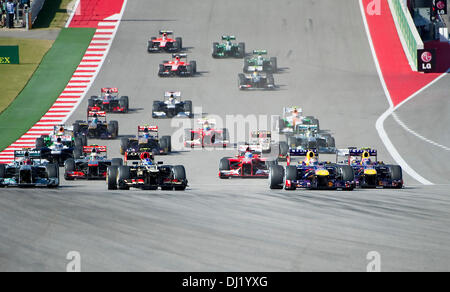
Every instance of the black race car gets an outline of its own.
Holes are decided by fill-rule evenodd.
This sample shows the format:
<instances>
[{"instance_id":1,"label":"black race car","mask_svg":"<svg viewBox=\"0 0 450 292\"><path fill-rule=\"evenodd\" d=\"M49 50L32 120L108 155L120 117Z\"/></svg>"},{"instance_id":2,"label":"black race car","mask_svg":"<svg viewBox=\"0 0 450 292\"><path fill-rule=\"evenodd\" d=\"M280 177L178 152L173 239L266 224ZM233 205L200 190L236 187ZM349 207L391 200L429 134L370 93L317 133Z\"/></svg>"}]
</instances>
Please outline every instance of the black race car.
<instances>
[{"instance_id":1,"label":"black race car","mask_svg":"<svg viewBox=\"0 0 450 292\"><path fill-rule=\"evenodd\" d=\"M64 165L65 169L65 173L64 176L66 180L84 179L93 180L97 179L101 180L106 178L107 171L107 167L113 165L118 166L123 165L123 160L120 158L107 159L107 146L101 146L93 145L83 147L84 157L75 160L71 159L66 160Z\"/></svg>"},{"instance_id":2,"label":"black race car","mask_svg":"<svg viewBox=\"0 0 450 292\"><path fill-rule=\"evenodd\" d=\"M87 115L87 121L76 121L73 125L73 130L75 137L85 136L89 138L106 139L114 139L118 137L119 125L117 121L110 121L108 124L106 117L106 112L102 111L89 111Z\"/></svg>"},{"instance_id":3,"label":"black race car","mask_svg":"<svg viewBox=\"0 0 450 292\"><path fill-rule=\"evenodd\" d=\"M130 166L126 165L122 166L109 166L107 172L107 184L109 190L128 190L131 188L136 188L144 190L156 190L160 188L163 190L171 190L184 191L188 185L188 181L186 177L186 172L184 166L180 165L173 166L169 165L165 165L161 162L155 163L153 160L153 156L149 153L129 153L126 161L136 161Z\"/></svg>"},{"instance_id":4,"label":"black race car","mask_svg":"<svg viewBox=\"0 0 450 292\"><path fill-rule=\"evenodd\" d=\"M238 76L238 88L241 90L273 90L276 88L273 75L270 73L262 73L258 71L255 71L251 74L246 74L240 73Z\"/></svg>"},{"instance_id":5,"label":"black race car","mask_svg":"<svg viewBox=\"0 0 450 292\"><path fill-rule=\"evenodd\" d=\"M143 126L138 126L138 135L133 138L121 138L121 144L120 151L122 155L127 155L127 153L139 153L148 152L153 154L151 155L168 155L171 151L171 136L163 136L159 138L158 130L158 126L150 126L147 125Z\"/></svg>"},{"instance_id":6,"label":"black race car","mask_svg":"<svg viewBox=\"0 0 450 292\"><path fill-rule=\"evenodd\" d=\"M165 92L165 101L154 101L153 103L152 118L167 118L182 117L193 118L193 108L191 100L181 101L181 92Z\"/></svg>"},{"instance_id":7,"label":"black race car","mask_svg":"<svg viewBox=\"0 0 450 292\"><path fill-rule=\"evenodd\" d=\"M129 109L129 96L123 96L119 97L119 93L118 88L101 88L101 96L91 96L88 102L88 111L104 111L110 113L127 113Z\"/></svg>"}]
</instances>

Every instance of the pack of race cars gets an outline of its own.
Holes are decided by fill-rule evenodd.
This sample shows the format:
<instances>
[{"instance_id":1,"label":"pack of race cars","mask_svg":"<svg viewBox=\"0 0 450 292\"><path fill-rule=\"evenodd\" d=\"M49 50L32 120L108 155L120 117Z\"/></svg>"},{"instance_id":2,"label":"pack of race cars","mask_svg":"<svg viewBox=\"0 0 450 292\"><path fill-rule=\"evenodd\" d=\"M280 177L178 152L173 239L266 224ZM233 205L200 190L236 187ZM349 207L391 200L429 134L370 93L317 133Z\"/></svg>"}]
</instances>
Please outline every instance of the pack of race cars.
<instances>
[{"instance_id":1,"label":"pack of race cars","mask_svg":"<svg viewBox=\"0 0 450 292\"><path fill-rule=\"evenodd\" d=\"M154 159L159 155L169 155L172 151L171 135L160 136L158 125L138 125L136 136L120 138L120 153L124 158L108 158L107 147L88 143L90 139L117 139L119 135L119 122L107 120L108 114L126 114L130 110L128 96L119 96L119 88L105 87L100 90L100 96L93 96L88 99L86 120L77 120L71 126L61 125L55 126L51 134L36 138L36 148L15 151L13 162L7 165L0 164L0 187L40 187L57 188L61 183L59 167L64 167L64 179L68 181L75 180L105 180L108 190L127 190L134 188L145 190L186 190L188 183L185 167L181 165L168 165ZM330 132L320 128L319 120L313 116L304 116L300 106L284 107L279 121L277 133L286 139L275 139L272 131L263 130L251 131L249 141L233 145L227 128L220 128L214 119L201 117L195 121L199 126L185 129L183 141L185 148L237 148L237 155L224 157L219 161L218 179L242 178L266 179L271 190L285 189L291 191L298 189L351 191L357 188L402 188L404 184L401 166L391 165L378 161L378 153L375 149L350 147L345 149L337 149L335 139ZM255 50L250 54L246 53L244 42L236 43L236 36L224 35L221 43L213 42L212 57L216 59L244 59L243 72L238 74L238 90L273 90L277 88L273 75L280 72L276 57L267 57L267 50ZM161 30L158 37L152 37L148 42L148 53L172 53L172 61L161 61L158 72L158 77L194 77L197 73L197 62L187 60L181 37L172 38L173 31ZM154 100L151 115L152 119L194 118L193 102L189 99L183 99L180 91L165 91L163 98ZM322 154L336 154L335 162L319 160Z\"/></svg>"}]
</instances>

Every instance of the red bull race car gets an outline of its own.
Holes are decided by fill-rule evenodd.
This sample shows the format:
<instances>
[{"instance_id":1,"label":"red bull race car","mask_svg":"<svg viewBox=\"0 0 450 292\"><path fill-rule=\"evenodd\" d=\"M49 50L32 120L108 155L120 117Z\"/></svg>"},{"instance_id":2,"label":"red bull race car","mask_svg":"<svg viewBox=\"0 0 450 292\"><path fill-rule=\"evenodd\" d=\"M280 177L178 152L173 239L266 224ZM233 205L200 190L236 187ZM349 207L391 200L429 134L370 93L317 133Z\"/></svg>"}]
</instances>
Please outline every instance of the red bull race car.
<instances>
[{"instance_id":1,"label":"red bull race car","mask_svg":"<svg viewBox=\"0 0 450 292\"><path fill-rule=\"evenodd\" d=\"M335 190L339 189L349 191L354 190L355 180L353 169L348 165L340 165L336 163L318 161L318 153L316 149L310 150L291 149L288 159L288 164L285 169L279 165L272 166L269 171L269 185L271 189L284 189L292 191L300 188L314 190ZM292 159L296 157L305 157L305 159L296 165L292 165Z\"/></svg>"},{"instance_id":2,"label":"red bull race car","mask_svg":"<svg viewBox=\"0 0 450 292\"><path fill-rule=\"evenodd\" d=\"M159 77L192 77L196 75L197 71L197 66L196 61L183 61L182 59L188 58L186 54L172 54L172 61L163 61L163 63L159 65L159 69L158 74Z\"/></svg>"},{"instance_id":3,"label":"red bull race car","mask_svg":"<svg viewBox=\"0 0 450 292\"><path fill-rule=\"evenodd\" d=\"M378 157L377 150L369 148L363 148L359 149L355 147L351 147L347 149L340 149L336 151L336 162L343 157L345 159L340 162L346 164L353 168L355 175L355 186L363 188L394 188L401 189L404 184L402 173L402 168L398 165L387 165L382 162L378 161Z\"/></svg>"},{"instance_id":4,"label":"red bull race car","mask_svg":"<svg viewBox=\"0 0 450 292\"><path fill-rule=\"evenodd\" d=\"M212 119L201 119L197 121L203 127L196 129L185 129L184 145L186 148L207 147L221 147L226 148L230 142L229 140L228 131L226 128L220 129L215 129L216 122Z\"/></svg>"},{"instance_id":5,"label":"red bull race car","mask_svg":"<svg viewBox=\"0 0 450 292\"><path fill-rule=\"evenodd\" d=\"M107 146L102 146L92 145L83 147L83 152L84 156L79 159L70 159L66 160L64 166L65 170L64 177L67 180L83 179L92 180L102 180L106 179L107 171L108 166L118 166L123 165L123 160L119 158L108 159L106 153L107 155Z\"/></svg>"},{"instance_id":6,"label":"red bull race car","mask_svg":"<svg viewBox=\"0 0 450 292\"><path fill-rule=\"evenodd\" d=\"M168 36L173 35L173 31L167 30L161 30L159 33L160 37L151 37L151 39L148 43L148 52L151 53L165 52L172 53L180 52L182 49L182 38L180 37L172 38Z\"/></svg>"},{"instance_id":7,"label":"red bull race car","mask_svg":"<svg viewBox=\"0 0 450 292\"><path fill-rule=\"evenodd\" d=\"M104 111L108 113L127 113L129 109L129 96L123 96L119 97L119 92L118 88L101 88L101 96L91 96L88 101L88 111Z\"/></svg>"},{"instance_id":8,"label":"red bull race car","mask_svg":"<svg viewBox=\"0 0 450 292\"><path fill-rule=\"evenodd\" d=\"M271 166L277 165L277 161L272 159L262 157L263 150L261 145L240 145L238 149L238 155L234 157L225 157L220 160L219 169L219 179L240 178L269 178L269 170Z\"/></svg>"}]
</instances>

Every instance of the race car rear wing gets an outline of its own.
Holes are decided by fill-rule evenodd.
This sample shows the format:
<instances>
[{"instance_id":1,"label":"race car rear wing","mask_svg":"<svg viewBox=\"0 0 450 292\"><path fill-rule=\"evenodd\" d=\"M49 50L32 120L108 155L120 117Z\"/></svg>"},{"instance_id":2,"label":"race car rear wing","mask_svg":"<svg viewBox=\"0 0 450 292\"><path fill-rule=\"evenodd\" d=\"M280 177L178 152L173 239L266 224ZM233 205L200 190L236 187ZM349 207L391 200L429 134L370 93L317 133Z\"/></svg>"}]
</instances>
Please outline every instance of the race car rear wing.
<instances>
[{"instance_id":1,"label":"race car rear wing","mask_svg":"<svg viewBox=\"0 0 450 292\"><path fill-rule=\"evenodd\" d=\"M255 139L260 139L271 138L272 136L272 135L271 131L259 130L260 131L255 131L251 132L251 137Z\"/></svg>"},{"instance_id":2,"label":"race car rear wing","mask_svg":"<svg viewBox=\"0 0 450 292\"><path fill-rule=\"evenodd\" d=\"M159 33L161 35L165 34L169 35L173 35L174 32L171 30L160 30Z\"/></svg>"},{"instance_id":3,"label":"race car rear wing","mask_svg":"<svg viewBox=\"0 0 450 292\"><path fill-rule=\"evenodd\" d=\"M83 149L83 153L92 153L93 149L95 149L97 153L106 153L107 151L107 146L102 146L93 145L89 146L84 146Z\"/></svg>"},{"instance_id":4,"label":"race car rear wing","mask_svg":"<svg viewBox=\"0 0 450 292\"><path fill-rule=\"evenodd\" d=\"M158 126L138 126L138 133L141 133L145 131L146 129L149 132L158 133Z\"/></svg>"},{"instance_id":5,"label":"race car rear wing","mask_svg":"<svg viewBox=\"0 0 450 292\"><path fill-rule=\"evenodd\" d=\"M283 115L285 118L288 114L292 114L293 113L295 109L299 112L300 115L302 115L303 111L301 107L299 106L292 106L290 107L284 107L283 110Z\"/></svg>"},{"instance_id":6,"label":"race car rear wing","mask_svg":"<svg viewBox=\"0 0 450 292\"><path fill-rule=\"evenodd\" d=\"M267 50L254 50L253 53L255 55L267 55Z\"/></svg>"},{"instance_id":7,"label":"race car rear wing","mask_svg":"<svg viewBox=\"0 0 450 292\"><path fill-rule=\"evenodd\" d=\"M104 111L88 111L88 118L91 118L95 116L100 117L105 117L106 119L106 112Z\"/></svg>"},{"instance_id":8,"label":"race car rear wing","mask_svg":"<svg viewBox=\"0 0 450 292\"><path fill-rule=\"evenodd\" d=\"M236 40L236 37L234 36L223 35L222 38L222 40L227 41Z\"/></svg>"},{"instance_id":9,"label":"race car rear wing","mask_svg":"<svg viewBox=\"0 0 450 292\"><path fill-rule=\"evenodd\" d=\"M14 152L14 160L16 160L16 158L22 158L27 156L28 153L28 157L33 160L40 160L41 158L41 151L37 150L17 150L15 151Z\"/></svg>"},{"instance_id":10,"label":"race car rear wing","mask_svg":"<svg viewBox=\"0 0 450 292\"><path fill-rule=\"evenodd\" d=\"M179 98L181 97L181 92L179 91L169 91L165 92L165 98L168 98L173 95L174 97Z\"/></svg>"},{"instance_id":11,"label":"race car rear wing","mask_svg":"<svg viewBox=\"0 0 450 292\"><path fill-rule=\"evenodd\" d=\"M245 145L239 145L238 150L239 153L243 153L248 151L249 150L253 153L262 153L263 151L263 150L262 146L258 144L253 144L247 145L243 144Z\"/></svg>"},{"instance_id":12,"label":"race car rear wing","mask_svg":"<svg viewBox=\"0 0 450 292\"><path fill-rule=\"evenodd\" d=\"M355 147L350 147L346 149L337 149L336 152L336 161L338 161L340 157L343 157L348 158L348 163L350 163L350 158L355 157L363 158L361 157L364 155L368 155L368 157L366 158L373 157L377 160L378 159L377 150L369 148L363 148L359 149Z\"/></svg>"},{"instance_id":13,"label":"race car rear wing","mask_svg":"<svg viewBox=\"0 0 450 292\"><path fill-rule=\"evenodd\" d=\"M215 119L211 119L206 118L202 119L198 119L197 122L198 124L202 125L206 122L207 122L211 125L216 125L216 121Z\"/></svg>"},{"instance_id":14,"label":"race car rear wing","mask_svg":"<svg viewBox=\"0 0 450 292\"><path fill-rule=\"evenodd\" d=\"M101 93L117 93L119 92L118 88L102 88L101 91Z\"/></svg>"},{"instance_id":15,"label":"race car rear wing","mask_svg":"<svg viewBox=\"0 0 450 292\"><path fill-rule=\"evenodd\" d=\"M172 54L172 58L177 58L175 57L183 58L187 58L187 54L183 53L184 54Z\"/></svg>"},{"instance_id":16,"label":"race car rear wing","mask_svg":"<svg viewBox=\"0 0 450 292\"><path fill-rule=\"evenodd\" d=\"M304 150L306 149L290 149L289 154L291 156L299 157L306 156L309 152L313 152L315 156L318 156L318 150L316 149Z\"/></svg>"}]
</instances>

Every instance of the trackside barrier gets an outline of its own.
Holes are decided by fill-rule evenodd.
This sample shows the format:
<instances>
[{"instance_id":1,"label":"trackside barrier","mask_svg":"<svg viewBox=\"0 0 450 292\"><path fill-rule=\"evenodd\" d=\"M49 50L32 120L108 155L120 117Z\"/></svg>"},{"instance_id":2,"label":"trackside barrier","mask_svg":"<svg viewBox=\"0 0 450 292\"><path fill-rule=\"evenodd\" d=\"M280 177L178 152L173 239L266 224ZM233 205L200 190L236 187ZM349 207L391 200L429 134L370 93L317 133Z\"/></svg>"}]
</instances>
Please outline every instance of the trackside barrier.
<instances>
[{"instance_id":1,"label":"trackside barrier","mask_svg":"<svg viewBox=\"0 0 450 292\"><path fill-rule=\"evenodd\" d=\"M391 12L392 13L397 30L399 36L404 50L413 71L418 71L417 65L418 63L418 56L417 51L424 49L424 44L418 32L411 15L404 1L400 0L388 0Z\"/></svg>"}]
</instances>

